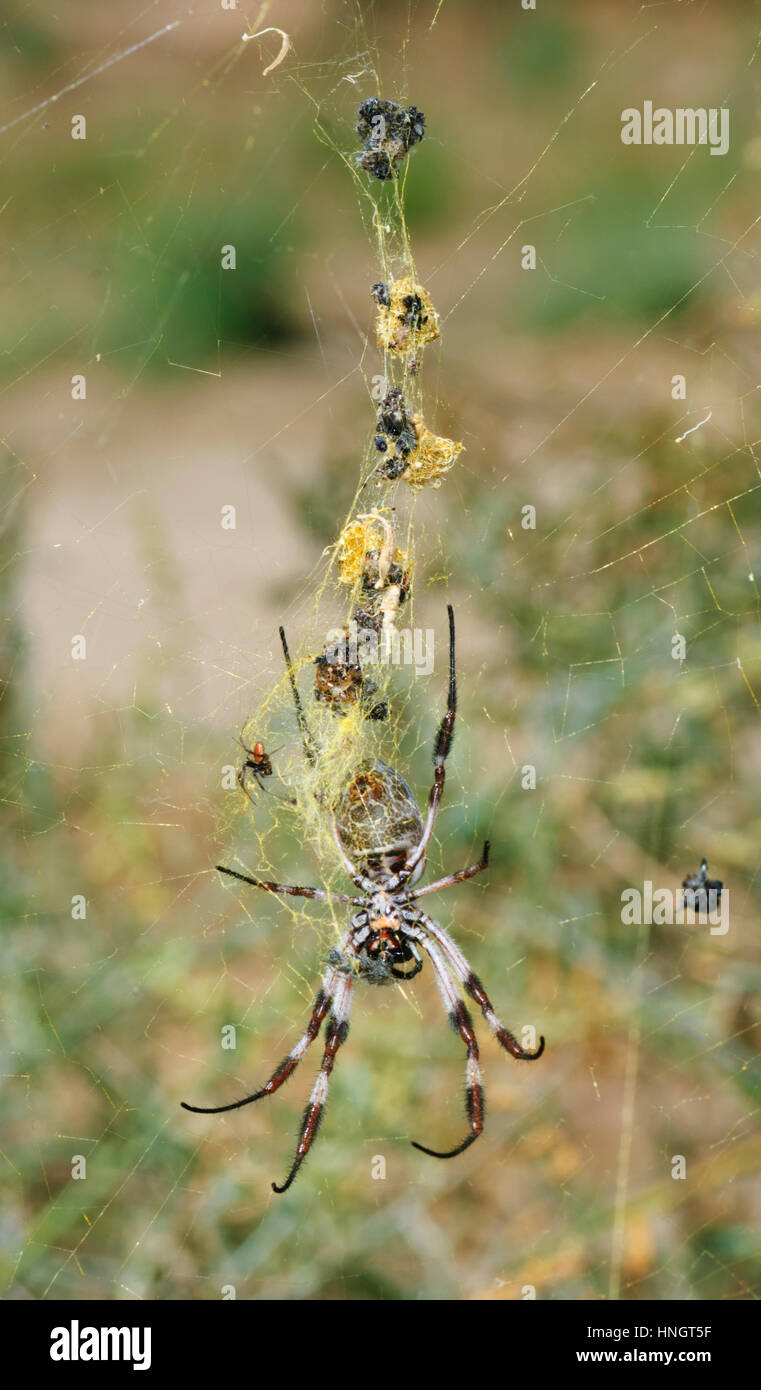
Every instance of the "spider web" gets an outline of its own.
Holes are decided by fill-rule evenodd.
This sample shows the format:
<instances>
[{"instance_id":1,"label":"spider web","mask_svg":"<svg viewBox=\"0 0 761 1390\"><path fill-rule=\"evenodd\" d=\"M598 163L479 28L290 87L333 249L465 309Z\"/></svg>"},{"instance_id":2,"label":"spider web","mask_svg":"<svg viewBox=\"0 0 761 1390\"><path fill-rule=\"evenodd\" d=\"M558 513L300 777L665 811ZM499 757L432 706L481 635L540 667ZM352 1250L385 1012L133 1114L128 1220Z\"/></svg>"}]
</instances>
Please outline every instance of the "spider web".
<instances>
[{"instance_id":1,"label":"spider web","mask_svg":"<svg viewBox=\"0 0 761 1390\"><path fill-rule=\"evenodd\" d=\"M756 1298L761 1287L754 1182L759 1159L757 983L759 628L758 219L754 93L759 35L744 5L540 6L542 13L458 4L284 6L190 14L163 0L118 19L86 3L60 23L35 4L14 9L2 56L13 97L2 114L7 196L3 406L6 633L2 795L9 822L4 903L3 1265L6 1297L171 1298L465 1298ZM221 1104L259 1085L303 1030L324 955L343 924L339 913L222 885L214 861L285 881L344 887L301 745L276 630L285 623L310 724L332 757L319 760L327 799L361 756L382 756L402 771L424 801L446 691L446 601L457 611L460 709L429 877L474 861L487 835L494 846L488 877L430 904L463 946L508 1026L545 1032L548 1053L534 1068L515 1066L480 1029L488 1110L486 1133L464 1158L438 1165L408 1148L464 1135L462 1048L443 1018L429 970L399 991L356 989L351 1037L337 1064L321 1136L292 1191L277 1199L320 1046L272 1103L208 1120L183 1114L178 1103ZM348 519L385 501L367 493L379 377L389 369L374 344L372 283L411 268L433 298L443 331L408 390L431 429L466 446L439 491L393 492L395 540L412 564L412 595L396 621L435 633L434 671L399 666L378 675L389 720L334 719L311 699L315 657L348 610L335 544ZM375 92L425 110L428 132L405 166L402 201L377 192L354 164L356 105ZM675 889L703 857L731 891L730 931L621 924L621 889L647 881ZM730 152L620 145L620 108L652 98L667 105L730 107ZM273 784L247 798L234 784L242 737L275 752ZM264 78L280 39L240 40L274 23L291 34L294 49ZM71 118L84 114L87 140L71 140ZM73 637L86 637L86 659L71 660ZM221 270L222 248L233 245L236 271Z\"/></svg>"}]
</instances>

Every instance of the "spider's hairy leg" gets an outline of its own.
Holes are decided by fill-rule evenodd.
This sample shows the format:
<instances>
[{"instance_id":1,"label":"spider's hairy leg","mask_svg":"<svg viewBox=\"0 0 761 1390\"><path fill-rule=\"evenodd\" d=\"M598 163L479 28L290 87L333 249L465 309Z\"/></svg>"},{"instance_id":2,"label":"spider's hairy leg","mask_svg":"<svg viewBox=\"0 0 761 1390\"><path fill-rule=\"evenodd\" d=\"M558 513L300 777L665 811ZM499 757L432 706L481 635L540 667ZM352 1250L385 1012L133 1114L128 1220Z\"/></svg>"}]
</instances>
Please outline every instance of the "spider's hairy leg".
<instances>
[{"instance_id":1,"label":"spider's hairy leg","mask_svg":"<svg viewBox=\"0 0 761 1390\"><path fill-rule=\"evenodd\" d=\"M307 1049L317 1036L323 1020L330 1007L339 977L336 971L330 969L325 975L321 989L318 991L306 1031L300 1040L276 1069L264 1087L252 1094L240 1100L226 1105L208 1108L193 1106L181 1101L182 1107L194 1113L209 1114L217 1114L237 1109L274 1093L290 1076L296 1068Z\"/></svg>"},{"instance_id":2,"label":"spider's hairy leg","mask_svg":"<svg viewBox=\"0 0 761 1390\"><path fill-rule=\"evenodd\" d=\"M432 883L405 893L405 901L413 902L422 897L459 883L475 876L487 868L489 860L490 841L484 843L482 858L478 863L450 874Z\"/></svg>"},{"instance_id":3,"label":"spider's hairy leg","mask_svg":"<svg viewBox=\"0 0 761 1390\"><path fill-rule=\"evenodd\" d=\"M316 761L316 746L315 741L309 729L298 689L285 633L284 626L280 625L279 631L285 662L293 697L297 720L302 737L305 756L309 764L313 766Z\"/></svg>"},{"instance_id":4,"label":"spider's hairy leg","mask_svg":"<svg viewBox=\"0 0 761 1390\"><path fill-rule=\"evenodd\" d=\"M503 1025L497 1016L481 982L472 970L467 960L457 945L441 925L420 910L419 920L426 930L441 946L456 975L468 993L480 1007L488 1024L500 1043L515 1059L529 1061L536 1060L544 1053L545 1039L541 1036L537 1049L532 1052L524 1049L513 1034Z\"/></svg>"},{"instance_id":5,"label":"spider's hairy leg","mask_svg":"<svg viewBox=\"0 0 761 1390\"><path fill-rule=\"evenodd\" d=\"M428 811L422 838L408 859L405 870L411 872L425 856L434 826L439 805L445 786L445 764L453 742L457 703L457 694L455 656L455 629L453 608L448 604L449 636L449 680L447 708L436 735L433 754L434 779L429 795Z\"/></svg>"},{"instance_id":6,"label":"spider's hairy leg","mask_svg":"<svg viewBox=\"0 0 761 1390\"><path fill-rule=\"evenodd\" d=\"M256 803L246 783L245 773L247 769L252 769L252 777L260 791L272 796L288 805L297 806L296 799L288 797L267 787L256 770L256 764L250 760L246 760L236 778L238 784L252 805L256 807Z\"/></svg>"},{"instance_id":7,"label":"spider's hairy leg","mask_svg":"<svg viewBox=\"0 0 761 1390\"><path fill-rule=\"evenodd\" d=\"M431 960L438 988L453 1030L459 1033L467 1049L466 1072L466 1111L470 1126L470 1132L460 1144L448 1151L437 1151L412 1140L413 1147L428 1155L443 1159L455 1157L469 1147L483 1131L484 1123L485 1103L479 1063L479 1050L471 1018L465 1005L455 989L445 959L435 944L413 928L406 928L407 932L414 933Z\"/></svg>"},{"instance_id":8,"label":"spider's hairy leg","mask_svg":"<svg viewBox=\"0 0 761 1390\"><path fill-rule=\"evenodd\" d=\"M333 901L349 904L353 904L360 901L342 893L333 892L308 886L286 885L275 882L260 880L233 870L221 865L215 865L218 871L229 876L272 893L293 895L326 902Z\"/></svg>"},{"instance_id":9,"label":"spider's hairy leg","mask_svg":"<svg viewBox=\"0 0 761 1390\"><path fill-rule=\"evenodd\" d=\"M325 1028L325 1047L320 1069L303 1116L295 1157L289 1173L282 1185L272 1184L273 1191L281 1195L290 1187L313 1142L318 1130L327 1096L330 1077L338 1050L348 1035L352 988L352 979L339 973L333 996L331 1010Z\"/></svg>"}]
</instances>

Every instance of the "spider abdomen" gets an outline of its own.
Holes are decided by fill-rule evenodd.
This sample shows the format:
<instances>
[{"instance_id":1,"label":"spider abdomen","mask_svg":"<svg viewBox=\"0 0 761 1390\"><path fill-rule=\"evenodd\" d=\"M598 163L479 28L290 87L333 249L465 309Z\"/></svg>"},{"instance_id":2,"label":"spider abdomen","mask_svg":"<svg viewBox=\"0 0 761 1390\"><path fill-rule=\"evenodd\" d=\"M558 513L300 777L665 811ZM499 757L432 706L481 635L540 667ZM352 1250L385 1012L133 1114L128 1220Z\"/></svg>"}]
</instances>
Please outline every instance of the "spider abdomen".
<instances>
[{"instance_id":1,"label":"spider abdomen","mask_svg":"<svg viewBox=\"0 0 761 1390\"><path fill-rule=\"evenodd\" d=\"M344 789L336 813L336 830L346 853L360 863L370 878L379 881L398 872L403 867L409 851L419 844L423 831L423 822L413 790L401 774L380 760L362 765Z\"/></svg>"}]
</instances>

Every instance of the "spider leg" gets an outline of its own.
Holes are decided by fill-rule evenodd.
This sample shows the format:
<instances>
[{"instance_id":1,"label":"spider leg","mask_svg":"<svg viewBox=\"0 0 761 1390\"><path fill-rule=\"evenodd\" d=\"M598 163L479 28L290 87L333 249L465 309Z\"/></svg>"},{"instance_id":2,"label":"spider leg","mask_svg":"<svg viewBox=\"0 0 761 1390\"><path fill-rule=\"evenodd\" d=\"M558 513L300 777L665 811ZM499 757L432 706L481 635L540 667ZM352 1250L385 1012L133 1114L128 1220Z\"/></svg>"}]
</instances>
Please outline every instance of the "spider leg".
<instances>
[{"instance_id":1,"label":"spider leg","mask_svg":"<svg viewBox=\"0 0 761 1390\"><path fill-rule=\"evenodd\" d=\"M460 1144L448 1151L437 1151L412 1140L413 1147L428 1155L443 1159L455 1157L469 1147L481 1135L484 1125L484 1096L479 1061L479 1050L471 1018L464 1003L457 993L447 967L446 960L436 945L421 933L418 939L431 960L440 994L454 1031L458 1032L467 1049L466 1072L466 1111L470 1126L470 1132Z\"/></svg>"},{"instance_id":2,"label":"spider leg","mask_svg":"<svg viewBox=\"0 0 761 1390\"><path fill-rule=\"evenodd\" d=\"M281 624L279 631L287 671L293 696L297 720L302 737L305 756L309 764L313 766L316 761L316 748L315 741L309 729L297 685L284 629Z\"/></svg>"},{"instance_id":3,"label":"spider leg","mask_svg":"<svg viewBox=\"0 0 761 1390\"><path fill-rule=\"evenodd\" d=\"M361 874L356 866L346 853L340 838L335 815L331 819L331 827L334 840L345 871L355 884L362 889L365 894L374 892L377 886L373 881ZM358 898L350 901L359 902Z\"/></svg>"},{"instance_id":4,"label":"spider leg","mask_svg":"<svg viewBox=\"0 0 761 1390\"><path fill-rule=\"evenodd\" d=\"M455 659L455 627L452 605L447 605L449 624L449 682L447 708L438 730L434 744L433 760L434 764L434 779L429 796L428 811L422 837L405 864L405 873L411 873L424 857L434 826L438 808L445 787L445 763L453 742L457 702Z\"/></svg>"},{"instance_id":5,"label":"spider leg","mask_svg":"<svg viewBox=\"0 0 761 1390\"><path fill-rule=\"evenodd\" d=\"M352 979L340 974L333 994L331 1009L326 1025L325 1048L320 1069L303 1116L295 1158L283 1185L272 1184L273 1191L280 1195L289 1188L308 1153L319 1127L328 1091L329 1080L338 1050L348 1035L352 987Z\"/></svg>"},{"instance_id":6,"label":"spider leg","mask_svg":"<svg viewBox=\"0 0 761 1390\"><path fill-rule=\"evenodd\" d=\"M273 893L293 895L326 902L331 901L357 905L362 899L353 898L345 894L311 887L303 886L286 885L275 882L259 880L221 865L215 865L218 871L239 880Z\"/></svg>"},{"instance_id":7,"label":"spider leg","mask_svg":"<svg viewBox=\"0 0 761 1390\"><path fill-rule=\"evenodd\" d=\"M489 860L490 842L485 841L482 858L478 863L450 874L432 883L406 893L407 902L413 902L421 897L441 890L473 877L484 870L488 865Z\"/></svg>"},{"instance_id":8,"label":"spider leg","mask_svg":"<svg viewBox=\"0 0 761 1390\"><path fill-rule=\"evenodd\" d=\"M472 970L467 960L454 941L439 923L420 910L416 915L418 920L425 929L441 946L455 974L471 997L479 1006L489 1026L502 1046L517 1060L537 1060L543 1053L545 1046L545 1038L540 1036L539 1047L533 1052L524 1049L513 1034L503 1025L497 1016L481 982Z\"/></svg>"},{"instance_id":9,"label":"spider leg","mask_svg":"<svg viewBox=\"0 0 761 1390\"><path fill-rule=\"evenodd\" d=\"M237 774L237 781L239 786L253 806L257 805L246 783L245 773L247 769L251 769L253 779L260 790L282 801L286 804L293 806L297 804L295 798L288 797L267 787L258 772L254 763L247 759L242 768Z\"/></svg>"},{"instance_id":10,"label":"spider leg","mask_svg":"<svg viewBox=\"0 0 761 1390\"><path fill-rule=\"evenodd\" d=\"M290 1076L296 1068L307 1049L317 1036L323 1020L330 1007L337 983L340 978L336 971L330 969L325 975L321 988L317 994L306 1031L297 1044L275 1070L265 1086L256 1092L238 1101L226 1105L210 1108L193 1106L181 1101L182 1108L194 1113L209 1114L217 1114L237 1109L275 1092Z\"/></svg>"},{"instance_id":11,"label":"spider leg","mask_svg":"<svg viewBox=\"0 0 761 1390\"><path fill-rule=\"evenodd\" d=\"M245 774L246 769L253 766L250 762L246 761L240 771L237 773L236 778L238 784L247 797L251 804L255 806L256 804L246 783ZM261 783L254 773L254 779L259 787L264 790Z\"/></svg>"}]
</instances>

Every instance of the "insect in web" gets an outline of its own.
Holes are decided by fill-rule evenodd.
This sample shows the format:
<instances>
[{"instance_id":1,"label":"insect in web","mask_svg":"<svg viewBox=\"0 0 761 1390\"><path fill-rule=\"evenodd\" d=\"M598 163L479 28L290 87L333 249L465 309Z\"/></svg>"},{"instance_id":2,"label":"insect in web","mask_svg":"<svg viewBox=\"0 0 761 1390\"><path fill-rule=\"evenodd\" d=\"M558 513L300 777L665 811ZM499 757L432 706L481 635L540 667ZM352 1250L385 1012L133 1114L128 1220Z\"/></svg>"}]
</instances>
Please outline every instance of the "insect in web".
<instances>
[{"instance_id":1,"label":"insect in web","mask_svg":"<svg viewBox=\"0 0 761 1390\"><path fill-rule=\"evenodd\" d=\"M475 1001L502 1047L517 1060L535 1061L544 1051L544 1037L535 1051L527 1051L498 1018L482 984L452 937L418 906L419 899L474 877L488 866L489 845L486 841L481 861L421 887L413 887L421 878L445 784L445 765L453 740L457 701L454 614L449 605L449 683L447 707L433 745L434 776L424 821L412 789L400 773L380 760L363 763L347 783L332 814L332 831L342 865L360 892L356 897L323 889L259 880L218 864L219 872L269 892L343 903L355 909L337 948L331 950L305 1033L259 1091L230 1104L208 1108L182 1104L193 1113L214 1114L234 1110L274 1093L289 1079L325 1022L324 1050L320 1069L302 1120L295 1157L284 1183L271 1185L277 1194L288 1190L309 1151L319 1127L338 1050L347 1038L353 989L358 982L379 985L412 980L422 969L427 955L450 1023L466 1048L466 1110L469 1132L461 1143L444 1152L413 1143L422 1152L444 1160L460 1154L481 1134L484 1124L484 1099L476 1034L462 991ZM314 765L319 755L304 714L283 628L279 629L306 757Z\"/></svg>"},{"instance_id":2,"label":"insect in web","mask_svg":"<svg viewBox=\"0 0 761 1390\"><path fill-rule=\"evenodd\" d=\"M697 874L687 876L682 882L683 894L683 902L685 907L704 912L716 907L720 901L723 888L723 882L718 880L712 880L707 877L707 861L704 856ZM710 899L713 894L713 903Z\"/></svg>"}]
</instances>

